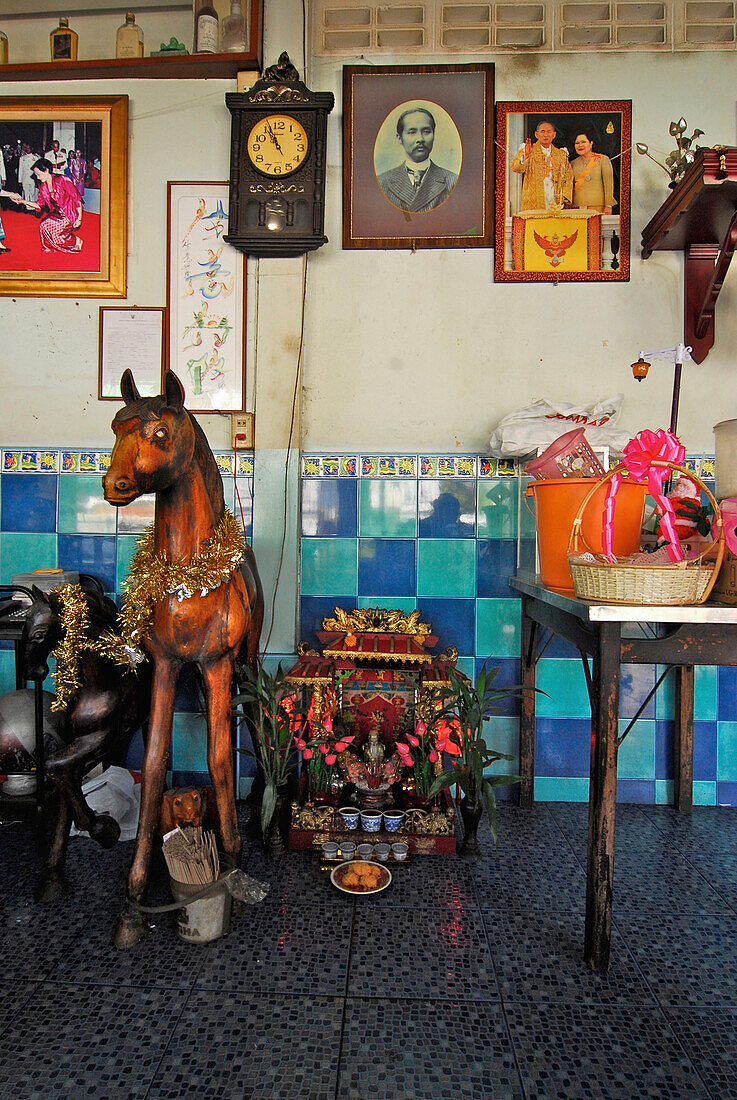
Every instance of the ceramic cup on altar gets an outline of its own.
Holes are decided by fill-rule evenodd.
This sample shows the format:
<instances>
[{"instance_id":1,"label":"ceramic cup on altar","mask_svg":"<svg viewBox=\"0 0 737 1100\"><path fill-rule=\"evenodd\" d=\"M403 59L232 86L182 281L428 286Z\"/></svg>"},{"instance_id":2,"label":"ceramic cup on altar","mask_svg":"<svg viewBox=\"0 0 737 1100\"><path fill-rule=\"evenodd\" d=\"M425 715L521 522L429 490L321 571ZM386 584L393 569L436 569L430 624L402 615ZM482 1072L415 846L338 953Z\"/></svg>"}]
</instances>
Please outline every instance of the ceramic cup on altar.
<instances>
[{"instance_id":1,"label":"ceramic cup on altar","mask_svg":"<svg viewBox=\"0 0 737 1100\"><path fill-rule=\"evenodd\" d=\"M377 860L381 862L388 862L390 851L390 846L388 843L380 842L375 845L375 852Z\"/></svg>"},{"instance_id":2,"label":"ceramic cup on altar","mask_svg":"<svg viewBox=\"0 0 737 1100\"><path fill-rule=\"evenodd\" d=\"M373 858L374 850L374 846L369 843L362 843L357 846L356 850L359 859L364 860L370 860Z\"/></svg>"},{"instance_id":3,"label":"ceramic cup on altar","mask_svg":"<svg viewBox=\"0 0 737 1100\"><path fill-rule=\"evenodd\" d=\"M391 846L391 851L395 861L403 861L407 859L408 851L408 845L404 842L394 842Z\"/></svg>"},{"instance_id":4,"label":"ceramic cup on altar","mask_svg":"<svg viewBox=\"0 0 737 1100\"><path fill-rule=\"evenodd\" d=\"M399 830L404 819L405 815L403 811L397 811L391 810L389 811L384 811L383 815L385 828L390 833L397 833Z\"/></svg>"},{"instance_id":5,"label":"ceramic cup on altar","mask_svg":"<svg viewBox=\"0 0 737 1100\"><path fill-rule=\"evenodd\" d=\"M329 859L337 859L338 856L339 846L336 842L331 841L327 841L322 844L322 853L324 858Z\"/></svg>"},{"instance_id":6,"label":"ceramic cup on altar","mask_svg":"<svg viewBox=\"0 0 737 1100\"><path fill-rule=\"evenodd\" d=\"M339 808L339 813L344 825L346 829L352 831L357 829L359 817L359 811L352 807L347 806Z\"/></svg>"},{"instance_id":7,"label":"ceramic cup on altar","mask_svg":"<svg viewBox=\"0 0 737 1100\"><path fill-rule=\"evenodd\" d=\"M377 832L380 830L383 816L381 811L370 810L360 811L361 827L366 832Z\"/></svg>"},{"instance_id":8,"label":"ceramic cup on altar","mask_svg":"<svg viewBox=\"0 0 737 1100\"><path fill-rule=\"evenodd\" d=\"M340 854L344 860L350 860L354 858L356 851L356 844L352 841L340 841Z\"/></svg>"}]
</instances>

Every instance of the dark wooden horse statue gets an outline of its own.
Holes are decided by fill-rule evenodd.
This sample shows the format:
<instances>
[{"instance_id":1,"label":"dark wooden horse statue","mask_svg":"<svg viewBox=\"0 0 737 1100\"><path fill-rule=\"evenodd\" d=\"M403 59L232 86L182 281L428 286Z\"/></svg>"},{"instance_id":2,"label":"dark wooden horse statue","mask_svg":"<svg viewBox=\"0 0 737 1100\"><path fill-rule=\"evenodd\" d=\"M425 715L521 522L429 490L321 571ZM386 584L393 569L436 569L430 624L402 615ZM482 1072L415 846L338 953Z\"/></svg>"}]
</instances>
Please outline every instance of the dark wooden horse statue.
<instances>
[{"instance_id":1,"label":"dark wooden horse statue","mask_svg":"<svg viewBox=\"0 0 737 1100\"><path fill-rule=\"evenodd\" d=\"M231 690L235 657L255 665L263 616L263 595L254 556L246 544L241 564L220 584L180 599L173 593L156 600L148 636L143 643L155 665L149 731L142 771L141 815L127 890L128 901L115 932L115 944L122 949L139 941L146 930L139 910L146 884L160 809L171 739L175 690L180 669L189 661L199 666L204 680L208 734L207 761L213 786L223 849L237 861L242 846L236 817L231 735ZM125 404L111 423L116 439L103 485L106 501L123 507L143 493L155 493L154 550L170 563L186 563L200 552L204 542L212 537L225 512L222 479L203 431L185 407L183 386L172 372L166 372L164 395L141 399L130 371L124 373L120 387Z\"/></svg>"},{"instance_id":2,"label":"dark wooden horse statue","mask_svg":"<svg viewBox=\"0 0 737 1100\"><path fill-rule=\"evenodd\" d=\"M37 901L56 901L67 890L64 868L71 823L90 834L103 848L111 848L119 839L120 827L113 817L104 813L97 814L88 806L81 789L82 777L101 761L122 762L131 737L146 722L150 701L150 671L145 664L137 675L96 652L82 649L79 655L78 678L80 686L69 698L59 730L64 746L47 758L45 771L55 790L55 815L52 838L44 869L33 893ZM24 624L21 642L24 678L42 681L48 674L48 658L63 639L62 599L55 591L47 595L34 586L33 593L35 598ZM89 622L88 637L92 642L104 634L115 632L118 616L116 605L100 592L82 589Z\"/></svg>"}]
</instances>

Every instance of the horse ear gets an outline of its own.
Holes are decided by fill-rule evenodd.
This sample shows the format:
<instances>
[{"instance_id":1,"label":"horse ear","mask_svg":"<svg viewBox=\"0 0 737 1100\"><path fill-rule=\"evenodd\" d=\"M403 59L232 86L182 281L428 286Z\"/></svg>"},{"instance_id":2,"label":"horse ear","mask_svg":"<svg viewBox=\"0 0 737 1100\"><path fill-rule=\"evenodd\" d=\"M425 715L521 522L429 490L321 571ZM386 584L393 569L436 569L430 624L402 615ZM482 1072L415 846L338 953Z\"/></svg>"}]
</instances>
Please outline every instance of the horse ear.
<instances>
[{"instance_id":1,"label":"horse ear","mask_svg":"<svg viewBox=\"0 0 737 1100\"><path fill-rule=\"evenodd\" d=\"M48 604L49 600L46 593L34 584L30 587L34 597L35 602L40 602Z\"/></svg>"},{"instance_id":2,"label":"horse ear","mask_svg":"<svg viewBox=\"0 0 737 1100\"><path fill-rule=\"evenodd\" d=\"M140 400L140 395L137 389L131 370L126 368L121 378L121 393L126 405L130 405L139 400Z\"/></svg>"},{"instance_id":3,"label":"horse ear","mask_svg":"<svg viewBox=\"0 0 737 1100\"><path fill-rule=\"evenodd\" d=\"M185 394L183 386L177 376L172 371L167 370L165 376L165 394L167 407L177 410L182 409L185 399Z\"/></svg>"}]
</instances>

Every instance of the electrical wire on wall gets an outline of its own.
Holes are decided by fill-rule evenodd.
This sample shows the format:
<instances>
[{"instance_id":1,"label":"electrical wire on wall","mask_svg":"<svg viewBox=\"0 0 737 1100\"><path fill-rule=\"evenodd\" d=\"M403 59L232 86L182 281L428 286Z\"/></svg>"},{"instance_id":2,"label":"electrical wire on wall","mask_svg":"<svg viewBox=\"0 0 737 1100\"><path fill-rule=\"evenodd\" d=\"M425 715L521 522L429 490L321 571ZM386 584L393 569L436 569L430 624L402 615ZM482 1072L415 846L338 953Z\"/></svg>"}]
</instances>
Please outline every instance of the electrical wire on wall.
<instances>
[{"instance_id":1,"label":"electrical wire on wall","mask_svg":"<svg viewBox=\"0 0 737 1100\"><path fill-rule=\"evenodd\" d=\"M290 415L290 423L287 443L284 473L282 532L279 558L271 607L271 618L268 635L263 650L267 652L274 624L277 593L283 564L286 541L288 516L289 464L294 438L298 400L300 391L305 327L305 311L307 286L308 254L302 256L302 282L299 341Z\"/></svg>"}]
</instances>

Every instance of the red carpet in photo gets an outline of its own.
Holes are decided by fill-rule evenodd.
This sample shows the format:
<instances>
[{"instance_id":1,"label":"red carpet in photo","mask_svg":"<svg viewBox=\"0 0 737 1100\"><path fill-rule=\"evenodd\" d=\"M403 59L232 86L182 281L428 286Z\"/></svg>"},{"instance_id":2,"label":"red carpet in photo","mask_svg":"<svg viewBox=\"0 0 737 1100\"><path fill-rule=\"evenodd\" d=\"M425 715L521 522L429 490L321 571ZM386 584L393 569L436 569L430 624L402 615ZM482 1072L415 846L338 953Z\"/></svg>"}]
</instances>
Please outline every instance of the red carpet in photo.
<instances>
[{"instance_id":1,"label":"red carpet in photo","mask_svg":"<svg viewBox=\"0 0 737 1100\"><path fill-rule=\"evenodd\" d=\"M11 208L0 211L5 234L2 244L11 249L10 253L0 252L0 274L34 271L47 272L67 271L78 272L98 272L100 268L100 215L83 211L81 227L77 232L83 241L83 247L79 253L42 252L39 230L40 219L33 212L26 212L21 208Z\"/></svg>"}]
</instances>

